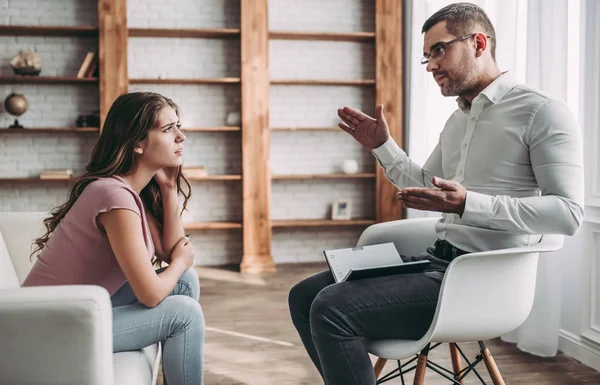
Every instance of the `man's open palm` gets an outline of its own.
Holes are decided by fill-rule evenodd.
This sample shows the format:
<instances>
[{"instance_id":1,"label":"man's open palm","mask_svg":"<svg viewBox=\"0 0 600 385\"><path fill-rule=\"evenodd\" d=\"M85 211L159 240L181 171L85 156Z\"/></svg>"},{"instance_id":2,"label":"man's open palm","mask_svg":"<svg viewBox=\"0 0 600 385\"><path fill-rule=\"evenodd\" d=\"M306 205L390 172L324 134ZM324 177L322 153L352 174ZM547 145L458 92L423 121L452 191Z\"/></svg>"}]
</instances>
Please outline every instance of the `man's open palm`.
<instances>
[{"instance_id":1,"label":"man's open palm","mask_svg":"<svg viewBox=\"0 0 600 385\"><path fill-rule=\"evenodd\" d=\"M370 149L377 148L386 142L390 136L388 126L383 114L383 105L376 106L376 119L369 116L358 110L349 107L345 107L338 109L338 115L343 123L339 123L339 127L354 137L360 143Z\"/></svg>"}]
</instances>

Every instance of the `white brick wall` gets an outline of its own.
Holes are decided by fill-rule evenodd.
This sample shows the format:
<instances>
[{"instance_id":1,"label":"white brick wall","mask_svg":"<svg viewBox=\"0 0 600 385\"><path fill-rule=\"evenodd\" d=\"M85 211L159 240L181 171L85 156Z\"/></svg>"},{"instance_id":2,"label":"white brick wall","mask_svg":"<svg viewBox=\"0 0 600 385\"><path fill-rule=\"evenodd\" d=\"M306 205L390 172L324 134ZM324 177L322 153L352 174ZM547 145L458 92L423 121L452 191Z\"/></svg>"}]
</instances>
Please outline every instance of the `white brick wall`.
<instances>
[{"instance_id":1,"label":"white brick wall","mask_svg":"<svg viewBox=\"0 0 600 385\"><path fill-rule=\"evenodd\" d=\"M324 127L337 126L339 119L337 115L337 109L344 106L359 108L372 116L375 108L375 92L374 87L336 86L317 86L278 85L270 87L270 126L275 127Z\"/></svg>"},{"instance_id":2,"label":"white brick wall","mask_svg":"<svg viewBox=\"0 0 600 385\"><path fill-rule=\"evenodd\" d=\"M132 27L151 28L239 28L240 20L240 0L178 0L174 1L154 0L128 0L127 8L128 25Z\"/></svg>"},{"instance_id":3,"label":"white brick wall","mask_svg":"<svg viewBox=\"0 0 600 385\"><path fill-rule=\"evenodd\" d=\"M275 219L331 219L331 204L337 200L349 200L352 204L352 218L373 218L375 214L375 185L374 180L318 180L309 182L301 181L274 181L272 185L271 210L271 216Z\"/></svg>"},{"instance_id":4,"label":"white brick wall","mask_svg":"<svg viewBox=\"0 0 600 385\"><path fill-rule=\"evenodd\" d=\"M82 135L60 134L38 134L34 135L24 134L12 134L0 136L0 158L2 162L0 166L0 177L23 177L39 175L42 170L48 168L72 168L75 173L81 173L88 162L94 145L96 141L96 135L88 133Z\"/></svg>"},{"instance_id":5,"label":"white brick wall","mask_svg":"<svg viewBox=\"0 0 600 385\"><path fill-rule=\"evenodd\" d=\"M272 255L276 263L293 263L316 262L324 262L323 250L350 247L354 247L364 227L351 228L335 229L274 229L272 241Z\"/></svg>"},{"instance_id":6,"label":"white brick wall","mask_svg":"<svg viewBox=\"0 0 600 385\"><path fill-rule=\"evenodd\" d=\"M0 24L23 25L61 25L68 26L91 25L97 25L97 0L0 0Z\"/></svg>"},{"instance_id":7,"label":"white brick wall","mask_svg":"<svg viewBox=\"0 0 600 385\"><path fill-rule=\"evenodd\" d=\"M363 32L374 31L375 17L375 0L269 0L269 29L279 31L304 31L327 32Z\"/></svg>"},{"instance_id":8,"label":"white brick wall","mask_svg":"<svg viewBox=\"0 0 600 385\"><path fill-rule=\"evenodd\" d=\"M273 175L290 174L319 174L342 173L341 168L343 161L349 159L356 160L359 165L359 172L375 173L375 160L370 151L361 146L349 135L340 129L339 131L318 132L314 131L276 131L271 134L271 152L270 165Z\"/></svg>"},{"instance_id":9,"label":"white brick wall","mask_svg":"<svg viewBox=\"0 0 600 385\"><path fill-rule=\"evenodd\" d=\"M82 62L87 52L91 50L96 51L98 44L96 38L62 37L0 36L0 62L2 65L0 68L0 75L13 75L12 70L8 65L9 61L21 51L34 50L40 55L42 63L42 71L40 75L45 76L76 76Z\"/></svg>"},{"instance_id":10,"label":"white brick wall","mask_svg":"<svg viewBox=\"0 0 600 385\"><path fill-rule=\"evenodd\" d=\"M272 79L317 79L340 80L375 79L375 43L344 42L313 41L277 40L270 40L269 45L269 74Z\"/></svg>"},{"instance_id":11,"label":"white brick wall","mask_svg":"<svg viewBox=\"0 0 600 385\"><path fill-rule=\"evenodd\" d=\"M129 78L203 78L240 76L240 48L237 40L161 38L130 38L129 43ZM374 43L281 41L270 41L270 77L280 79L359 79L374 78ZM271 137L271 169L274 174L306 174L339 172L344 159L356 159L362 172L374 172L374 157L341 132L274 132ZM338 123L336 109L347 104L373 114L375 101L374 87L272 86L270 90L270 125L276 127L334 126ZM332 201L343 198L353 201L353 217L374 217L374 180L319 180L315 181L273 181L271 196L272 217L276 219L329 218ZM80 171L88 160L96 136L92 134L28 135L0 135L0 176L34 175L44 168L66 166ZM374 31L374 0L269 0L269 21L271 30L338 31ZM128 22L130 27L178 28L239 28L240 0L128 0ZM97 85L0 85L0 98L13 91L23 93L30 101L30 110L19 120L28 127L72 127L77 115L98 109ZM183 127L222 126L229 111L240 112L240 85L132 85L130 91L155 91L171 98L181 107ZM0 24L97 25L96 0L0 0ZM347 247L355 244L363 228L320 228L316 229L274 229L272 251L276 263L322 261L322 250L326 248ZM34 48L42 55L44 75L74 75L87 50L96 46L96 39L76 38L0 37L0 60L5 63L21 49ZM185 166L204 165L211 174L241 174L240 132L205 133L187 133ZM241 181L215 181L211 182L193 182L193 195L187 220L204 221L242 221ZM192 231L192 239L198 252L195 262L208 265L239 263L242 253L242 230L237 230ZM47 210L65 201L67 190L61 183L45 186L0 186L0 210ZM13 119L0 109L0 125L7 126ZM3 65L0 74L10 74L10 69Z\"/></svg>"},{"instance_id":12,"label":"white brick wall","mask_svg":"<svg viewBox=\"0 0 600 385\"><path fill-rule=\"evenodd\" d=\"M241 222L242 218L242 190L241 181L208 181L204 182L192 181L192 197L188 203L188 213L183 214L186 221L197 221L201 222L216 221L223 222L228 221Z\"/></svg>"},{"instance_id":13,"label":"white brick wall","mask_svg":"<svg viewBox=\"0 0 600 385\"><path fill-rule=\"evenodd\" d=\"M196 127L225 126L226 117L229 112L239 112L241 108L241 97L239 85L157 85L135 84L129 87L129 91L133 92L138 91L150 91L159 93L170 98L180 107L181 113L182 125L189 128ZM138 76L132 74L130 76Z\"/></svg>"},{"instance_id":14,"label":"white brick wall","mask_svg":"<svg viewBox=\"0 0 600 385\"><path fill-rule=\"evenodd\" d=\"M91 113L99 109L99 101L98 86L94 84L84 84L72 85L50 84L31 85L21 84L0 84L0 97L3 101L6 96L13 92L21 94L26 98L29 104L28 110L19 118L19 122L27 128L43 128L74 127L78 115ZM5 111L2 103L0 107L0 127L8 127L15 119ZM0 140L5 140L6 136L0 136Z\"/></svg>"},{"instance_id":15,"label":"white brick wall","mask_svg":"<svg viewBox=\"0 0 600 385\"><path fill-rule=\"evenodd\" d=\"M130 78L158 78L162 76L168 78L204 78L239 77L241 72L240 67L240 40L181 38L128 38L128 69Z\"/></svg>"},{"instance_id":16,"label":"white brick wall","mask_svg":"<svg viewBox=\"0 0 600 385\"><path fill-rule=\"evenodd\" d=\"M232 230L219 230L197 231L189 233L196 252L195 257L195 263L198 265L211 265L240 264L243 249L242 236L242 232L238 229Z\"/></svg>"}]
</instances>

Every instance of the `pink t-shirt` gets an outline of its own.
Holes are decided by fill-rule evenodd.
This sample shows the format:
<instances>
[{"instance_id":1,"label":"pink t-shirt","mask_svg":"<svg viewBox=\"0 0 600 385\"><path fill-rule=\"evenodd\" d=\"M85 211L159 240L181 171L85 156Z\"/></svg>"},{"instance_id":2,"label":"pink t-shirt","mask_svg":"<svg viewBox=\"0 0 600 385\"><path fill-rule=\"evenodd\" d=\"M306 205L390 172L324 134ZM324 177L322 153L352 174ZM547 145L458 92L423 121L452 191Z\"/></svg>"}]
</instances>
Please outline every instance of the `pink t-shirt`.
<instances>
[{"instance_id":1,"label":"pink t-shirt","mask_svg":"<svg viewBox=\"0 0 600 385\"><path fill-rule=\"evenodd\" d=\"M89 184L53 232L22 286L67 285L77 284L96 285L104 287L111 296L127 281L117 261L106 235L98 226L96 220L99 213L107 212L113 209L128 209L138 214L141 221L148 256L150 260L155 251L143 204L139 196L123 178L116 176L97 180Z\"/></svg>"}]
</instances>

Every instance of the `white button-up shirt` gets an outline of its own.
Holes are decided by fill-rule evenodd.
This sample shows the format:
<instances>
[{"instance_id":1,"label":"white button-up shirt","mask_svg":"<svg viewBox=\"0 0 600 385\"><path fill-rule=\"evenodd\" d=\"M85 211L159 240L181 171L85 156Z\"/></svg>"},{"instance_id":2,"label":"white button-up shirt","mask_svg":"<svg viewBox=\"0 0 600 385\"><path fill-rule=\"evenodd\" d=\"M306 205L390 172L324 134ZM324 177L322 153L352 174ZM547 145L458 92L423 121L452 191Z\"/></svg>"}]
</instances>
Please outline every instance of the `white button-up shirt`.
<instances>
[{"instance_id":1,"label":"white button-up shirt","mask_svg":"<svg viewBox=\"0 0 600 385\"><path fill-rule=\"evenodd\" d=\"M449 118L440 136L439 142L423 167L415 164L391 138L373 152L385 170L388 179L398 187L435 187L432 183L432 176L459 182L467 189L464 213L460 216L456 214L444 214L436 226L438 239L445 239L456 247L471 252L522 246L539 241L541 233L574 235L583 220L584 185L582 144L579 130L572 114L564 104L530 87L514 82L508 74L503 74L476 96L470 105L462 98L457 99L460 107Z\"/></svg>"}]
</instances>

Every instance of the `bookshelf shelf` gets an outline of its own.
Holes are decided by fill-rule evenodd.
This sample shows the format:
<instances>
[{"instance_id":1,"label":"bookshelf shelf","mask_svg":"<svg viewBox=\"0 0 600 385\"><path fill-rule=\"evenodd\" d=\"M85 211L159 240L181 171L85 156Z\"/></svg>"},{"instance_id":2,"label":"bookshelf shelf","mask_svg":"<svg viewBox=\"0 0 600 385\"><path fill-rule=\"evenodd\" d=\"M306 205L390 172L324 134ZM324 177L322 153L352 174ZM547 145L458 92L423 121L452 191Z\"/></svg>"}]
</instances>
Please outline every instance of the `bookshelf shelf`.
<instances>
[{"instance_id":1,"label":"bookshelf shelf","mask_svg":"<svg viewBox=\"0 0 600 385\"><path fill-rule=\"evenodd\" d=\"M234 229L241 229L243 224L236 222L189 222L184 224L184 229L187 231L213 230Z\"/></svg>"},{"instance_id":2,"label":"bookshelf shelf","mask_svg":"<svg viewBox=\"0 0 600 385\"><path fill-rule=\"evenodd\" d=\"M304 175L300 174L292 175L273 175L272 178L274 180L314 180L337 179L376 179L376 173L358 173L356 174L322 174Z\"/></svg>"},{"instance_id":3,"label":"bookshelf shelf","mask_svg":"<svg viewBox=\"0 0 600 385\"><path fill-rule=\"evenodd\" d=\"M98 36L98 28L94 26L38 26L16 25L0 25L0 36L57 36L80 37L93 37Z\"/></svg>"},{"instance_id":4,"label":"bookshelf shelf","mask_svg":"<svg viewBox=\"0 0 600 385\"><path fill-rule=\"evenodd\" d=\"M243 176L239 175L208 175L206 176L200 177L186 176L187 179L191 181L234 181L241 180ZM185 168L183 171L185 175Z\"/></svg>"},{"instance_id":5,"label":"bookshelf shelf","mask_svg":"<svg viewBox=\"0 0 600 385\"><path fill-rule=\"evenodd\" d=\"M26 184L30 185L41 184L54 184L59 183L64 184L71 183L76 179L74 178L50 179L42 179L38 177L6 177L4 178L0 178L0 184Z\"/></svg>"},{"instance_id":6,"label":"bookshelf shelf","mask_svg":"<svg viewBox=\"0 0 600 385\"><path fill-rule=\"evenodd\" d=\"M283 132L304 131L341 131L340 127L335 126L335 127L331 126L333 127L273 127L272 126L271 131Z\"/></svg>"},{"instance_id":7,"label":"bookshelf shelf","mask_svg":"<svg viewBox=\"0 0 600 385\"><path fill-rule=\"evenodd\" d=\"M332 80L302 79L273 79L269 81L271 85L302 85L325 86L375 86L375 79L345 80Z\"/></svg>"},{"instance_id":8,"label":"bookshelf shelf","mask_svg":"<svg viewBox=\"0 0 600 385\"><path fill-rule=\"evenodd\" d=\"M25 83L38 84L61 83L98 83L98 78L79 78L75 76L0 76L0 84L8 84Z\"/></svg>"},{"instance_id":9,"label":"bookshelf shelf","mask_svg":"<svg viewBox=\"0 0 600 385\"><path fill-rule=\"evenodd\" d=\"M0 134L33 134L52 133L56 133L60 134L65 133L99 133L99 128L95 127L83 127L81 128L35 128L13 129L0 129Z\"/></svg>"},{"instance_id":10,"label":"bookshelf shelf","mask_svg":"<svg viewBox=\"0 0 600 385\"><path fill-rule=\"evenodd\" d=\"M282 31L269 31L269 39L286 40L303 40L326 41L335 41L358 42L375 42L375 32L355 32L341 33L319 32Z\"/></svg>"},{"instance_id":11,"label":"bookshelf shelf","mask_svg":"<svg viewBox=\"0 0 600 385\"><path fill-rule=\"evenodd\" d=\"M219 38L232 39L240 37L240 29L179 29L147 28L129 28L128 33L129 37L168 37L191 38Z\"/></svg>"},{"instance_id":12,"label":"bookshelf shelf","mask_svg":"<svg viewBox=\"0 0 600 385\"><path fill-rule=\"evenodd\" d=\"M129 79L129 84L168 84L191 85L214 84L239 84L241 79L232 77L230 78L205 78L201 79L197 78L183 79L159 79L145 78Z\"/></svg>"},{"instance_id":13,"label":"bookshelf shelf","mask_svg":"<svg viewBox=\"0 0 600 385\"><path fill-rule=\"evenodd\" d=\"M222 126L220 127L207 127L187 128L183 128L183 131L187 133L188 132L232 132L239 131L242 129L238 126Z\"/></svg>"},{"instance_id":14,"label":"bookshelf shelf","mask_svg":"<svg viewBox=\"0 0 600 385\"><path fill-rule=\"evenodd\" d=\"M315 219L311 220L272 220L272 228L287 228L310 227L342 227L363 226L367 226L371 225L375 223L375 219L362 219L340 220Z\"/></svg>"}]
</instances>

